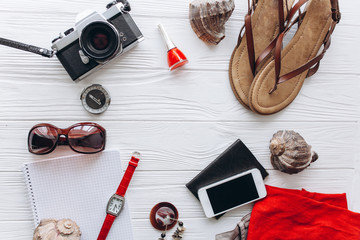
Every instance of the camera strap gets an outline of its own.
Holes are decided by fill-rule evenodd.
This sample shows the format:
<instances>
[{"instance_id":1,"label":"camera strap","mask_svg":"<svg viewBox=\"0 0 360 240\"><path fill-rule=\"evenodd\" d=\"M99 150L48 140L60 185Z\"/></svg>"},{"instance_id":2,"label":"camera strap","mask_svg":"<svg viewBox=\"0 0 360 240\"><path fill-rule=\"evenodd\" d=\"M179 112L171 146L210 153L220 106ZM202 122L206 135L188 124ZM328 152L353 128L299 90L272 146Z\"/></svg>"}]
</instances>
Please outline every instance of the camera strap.
<instances>
[{"instance_id":1,"label":"camera strap","mask_svg":"<svg viewBox=\"0 0 360 240\"><path fill-rule=\"evenodd\" d=\"M3 38L0 38L0 45L4 45L10 47L18 49L25 51L34 53L42 56L50 58L53 57L54 53L54 51L43 48L38 47L11 40Z\"/></svg>"}]
</instances>

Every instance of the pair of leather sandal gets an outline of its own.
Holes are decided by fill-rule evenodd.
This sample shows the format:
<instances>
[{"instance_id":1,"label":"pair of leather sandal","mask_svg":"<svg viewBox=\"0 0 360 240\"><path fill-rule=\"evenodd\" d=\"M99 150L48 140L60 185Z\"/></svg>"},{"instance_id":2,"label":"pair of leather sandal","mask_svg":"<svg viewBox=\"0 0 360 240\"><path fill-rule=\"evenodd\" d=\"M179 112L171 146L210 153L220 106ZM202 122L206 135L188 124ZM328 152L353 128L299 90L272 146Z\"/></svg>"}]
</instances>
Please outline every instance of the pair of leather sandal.
<instances>
[{"instance_id":1,"label":"pair of leather sandal","mask_svg":"<svg viewBox=\"0 0 360 240\"><path fill-rule=\"evenodd\" d=\"M254 0L250 5L250 0L248 0L249 6L244 25L240 33L238 41L230 60L229 73L230 82L234 93L241 104L255 112L261 114L273 114L283 109L291 103L298 94L306 78L311 76L318 70L320 62L330 45L330 37L341 17L339 9L338 0L299 0L294 4L294 0ZM288 44L283 49L283 40L294 24L298 24L298 29ZM301 13L301 7L306 3L305 11Z\"/></svg>"}]
</instances>

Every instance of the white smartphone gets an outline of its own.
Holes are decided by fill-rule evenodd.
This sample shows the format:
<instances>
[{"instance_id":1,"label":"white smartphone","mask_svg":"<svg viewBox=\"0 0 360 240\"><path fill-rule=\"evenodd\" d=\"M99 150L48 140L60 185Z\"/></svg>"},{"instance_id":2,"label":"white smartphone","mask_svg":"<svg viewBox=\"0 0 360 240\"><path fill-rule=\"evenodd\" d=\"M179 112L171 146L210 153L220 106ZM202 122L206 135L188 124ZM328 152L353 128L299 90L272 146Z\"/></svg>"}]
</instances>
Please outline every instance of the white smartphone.
<instances>
[{"instance_id":1,"label":"white smartphone","mask_svg":"<svg viewBox=\"0 0 360 240\"><path fill-rule=\"evenodd\" d=\"M226 179L220 181L201 188L198 191L198 195L206 216L210 218L241 206L254 201L258 200L266 196L266 190L263 179L259 170L255 168L240 174L235 175Z\"/></svg>"}]
</instances>

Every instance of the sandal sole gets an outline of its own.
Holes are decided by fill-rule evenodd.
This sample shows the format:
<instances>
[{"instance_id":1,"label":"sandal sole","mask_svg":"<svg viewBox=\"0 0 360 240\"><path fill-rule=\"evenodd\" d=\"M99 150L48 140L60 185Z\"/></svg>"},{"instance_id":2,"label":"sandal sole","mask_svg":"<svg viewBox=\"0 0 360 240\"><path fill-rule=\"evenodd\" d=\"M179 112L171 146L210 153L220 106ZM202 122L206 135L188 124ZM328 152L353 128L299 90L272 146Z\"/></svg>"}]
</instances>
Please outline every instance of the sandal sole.
<instances>
[{"instance_id":1,"label":"sandal sole","mask_svg":"<svg viewBox=\"0 0 360 240\"><path fill-rule=\"evenodd\" d=\"M255 57L258 57L261 52L266 48L275 37L279 34L278 19L273 17L274 14L278 14L278 0L259 0L256 8L252 17L252 21L254 38L259 40L255 42ZM232 90L235 96L244 107L249 109L249 91L254 77L251 71L248 61L248 57L246 43L246 38L242 38L240 44L233 51L229 65L229 78ZM287 0L288 6L292 6L294 0ZM267 25L261 24L264 18L270 21L265 21ZM287 11L285 11L285 16L287 15ZM269 9L273 9L270 12ZM260 38L263 41L259 41ZM256 49L261 49L260 51Z\"/></svg>"},{"instance_id":2,"label":"sandal sole","mask_svg":"<svg viewBox=\"0 0 360 240\"><path fill-rule=\"evenodd\" d=\"M307 12L301 25L287 46L282 51L282 55L281 62L282 66L280 75L285 74L300 66L316 56L320 48L332 22L331 13L331 7L330 0L317 0L309 2ZM275 113L280 111L289 105L296 97L300 91L308 72L308 70L297 76L283 83L279 84L277 90L269 95L269 90L274 86L275 76L274 60L273 60L263 68L256 76L251 86L249 93L250 103L249 107L255 112L260 114L267 115Z\"/></svg>"}]
</instances>

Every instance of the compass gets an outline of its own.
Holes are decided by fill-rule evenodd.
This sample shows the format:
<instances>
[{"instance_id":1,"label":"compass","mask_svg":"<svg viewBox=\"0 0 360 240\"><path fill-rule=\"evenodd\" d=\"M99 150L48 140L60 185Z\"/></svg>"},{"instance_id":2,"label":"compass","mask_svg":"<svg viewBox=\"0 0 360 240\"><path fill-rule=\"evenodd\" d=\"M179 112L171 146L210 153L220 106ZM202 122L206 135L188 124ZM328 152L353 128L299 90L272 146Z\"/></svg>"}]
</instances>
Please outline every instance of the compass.
<instances>
[{"instance_id":1,"label":"compass","mask_svg":"<svg viewBox=\"0 0 360 240\"><path fill-rule=\"evenodd\" d=\"M110 104L111 99L109 94L103 86L99 84L94 84L84 89L81 94L80 99L84 108L89 112L93 114L100 114L106 111Z\"/></svg>"}]
</instances>

